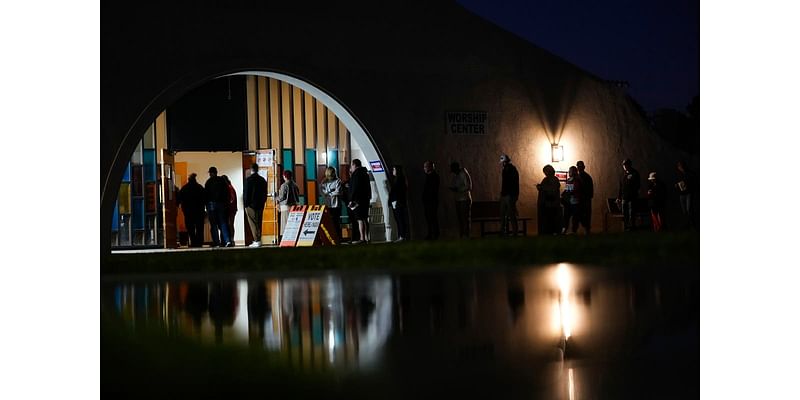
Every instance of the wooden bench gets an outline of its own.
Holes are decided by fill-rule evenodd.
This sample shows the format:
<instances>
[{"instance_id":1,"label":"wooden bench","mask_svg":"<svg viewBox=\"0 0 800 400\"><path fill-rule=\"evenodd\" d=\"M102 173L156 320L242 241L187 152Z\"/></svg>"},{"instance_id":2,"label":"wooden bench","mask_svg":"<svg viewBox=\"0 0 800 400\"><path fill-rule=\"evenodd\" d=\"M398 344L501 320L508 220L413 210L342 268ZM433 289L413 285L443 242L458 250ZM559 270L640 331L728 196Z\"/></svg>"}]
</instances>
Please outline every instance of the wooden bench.
<instances>
[{"instance_id":1,"label":"wooden bench","mask_svg":"<svg viewBox=\"0 0 800 400\"><path fill-rule=\"evenodd\" d=\"M609 223L609 219L618 219L624 226L624 217L621 209L615 198L608 198L606 203L607 207L604 213L604 220L603 231L608 233ZM634 220L638 220L637 226L641 227L649 225L651 221L649 208L647 199L639 198L634 203Z\"/></svg>"},{"instance_id":2,"label":"wooden bench","mask_svg":"<svg viewBox=\"0 0 800 400\"><path fill-rule=\"evenodd\" d=\"M500 215L500 201L473 201L471 209L471 222L479 224L480 228L480 236L484 237L488 235L500 235L502 226ZM519 216L517 218L518 230L522 235L527 236L527 223L533 219ZM496 226L496 230L487 230L487 225L491 228ZM514 229L510 225L508 229Z\"/></svg>"}]
</instances>

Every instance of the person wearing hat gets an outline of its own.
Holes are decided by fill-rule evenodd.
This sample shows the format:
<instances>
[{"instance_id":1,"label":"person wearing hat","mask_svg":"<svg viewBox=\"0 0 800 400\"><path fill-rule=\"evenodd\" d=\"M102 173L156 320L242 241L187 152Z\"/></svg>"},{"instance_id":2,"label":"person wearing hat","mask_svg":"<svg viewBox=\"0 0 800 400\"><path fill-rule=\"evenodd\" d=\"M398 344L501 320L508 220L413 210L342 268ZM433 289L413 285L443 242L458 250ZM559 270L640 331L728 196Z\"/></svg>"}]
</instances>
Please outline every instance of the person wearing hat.
<instances>
[{"instance_id":1,"label":"person wearing hat","mask_svg":"<svg viewBox=\"0 0 800 400\"><path fill-rule=\"evenodd\" d=\"M641 185L639 172L633 168L631 159L625 159L622 164L623 169L623 173L620 180L617 202L621 204L623 214L625 231L629 231L635 228L634 205L638 197L638 193L640 189Z\"/></svg>"},{"instance_id":2,"label":"person wearing hat","mask_svg":"<svg viewBox=\"0 0 800 400\"><path fill-rule=\"evenodd\" d=\"M501 184L500 203L501 229L501 234L505 236L509 234L509 221L513 227L513 235L516 235L518 230L517 221L517 210L516 205L519 195L519 175L517 169L511 162L510 157L506 154L500 155L500 163L502 167L502 171L501 176L502 180Z\"/></svg>"},{"instance_id":3,"label":"person wearing hat","mask_svg":"<svg viewBox=\"0 0 800 400\"><path fill-rule=\"evenodd\" d=\"M650 209L653 231L658 232L662 231L663 227L662 213L664 209L667 195L667 191L666 187L660 179L658 179L656 172L650 172L648 179L648 188L647 192L648 204Z\"/></svg>"},{"instance_id":4,"label":"person wearing hat","mask_svg":"<svg viewBox=\"0 0 800 400\"><path fill-rule=\"evenodd\" d=\"M216 167L213 166L208 169L209 177L205 184L206 207L211 229L212 247L233 247L234 244L229 234L227 206L229 202L230 194L227 184L223 178L217 175L218 172Z\"/></svg>"}]
</instances>

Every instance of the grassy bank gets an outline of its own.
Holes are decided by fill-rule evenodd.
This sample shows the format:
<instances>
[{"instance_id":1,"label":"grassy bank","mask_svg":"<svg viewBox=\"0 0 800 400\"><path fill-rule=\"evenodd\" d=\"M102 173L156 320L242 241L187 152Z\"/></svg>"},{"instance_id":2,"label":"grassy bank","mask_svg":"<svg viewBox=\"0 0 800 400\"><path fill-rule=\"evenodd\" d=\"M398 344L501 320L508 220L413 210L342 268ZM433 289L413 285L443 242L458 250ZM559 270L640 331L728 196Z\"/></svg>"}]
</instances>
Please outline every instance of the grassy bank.
<instances>
[{"instance_id":1,"label":"grassy bank","mask_svg":"<svg viewBox=\"0 0 800 400\"><path fill-rule=\"evenodd\" d=\"M112 254L104 256L101 261L101 273L105 275L151 273L289 271L392 269L401 270L444 268L504 267L556 262L568 262L610 265L670 264L699 265L700 253L700 237L698 233L678 233L656 234L644 233L576 236L501 238L443 241L416 241L394 244L346 245L331 247L301 248L238 248L188 252L174 251L132 254Z\"/></svg>"}]
</instances>

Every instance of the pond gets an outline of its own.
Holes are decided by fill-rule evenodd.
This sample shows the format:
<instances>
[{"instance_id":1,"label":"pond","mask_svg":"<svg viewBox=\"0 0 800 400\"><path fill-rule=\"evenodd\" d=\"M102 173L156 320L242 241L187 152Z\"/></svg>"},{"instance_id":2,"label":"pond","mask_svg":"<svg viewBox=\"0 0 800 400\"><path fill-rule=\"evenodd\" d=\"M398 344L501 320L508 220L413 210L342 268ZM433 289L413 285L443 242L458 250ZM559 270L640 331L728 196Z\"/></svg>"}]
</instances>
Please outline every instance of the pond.
<instances>
[{"instance_id":1,"label":"pond","mask_svg":"<svg viewBox=\"0 0 800 400\"><path fill-rule=\"evenodd\" d=\"M641 272L566 263L523 268L403 273L323 273L308 275L177 276L122 278L104 278L101 282L101 381L103 395L129 398L190 396L233 397L264 393L290 398L539 398L562 399L607 398L670 398L699 395L699 274L697 268L680 268L673 272L643 268Z\"/></svg>"}]
</instances>

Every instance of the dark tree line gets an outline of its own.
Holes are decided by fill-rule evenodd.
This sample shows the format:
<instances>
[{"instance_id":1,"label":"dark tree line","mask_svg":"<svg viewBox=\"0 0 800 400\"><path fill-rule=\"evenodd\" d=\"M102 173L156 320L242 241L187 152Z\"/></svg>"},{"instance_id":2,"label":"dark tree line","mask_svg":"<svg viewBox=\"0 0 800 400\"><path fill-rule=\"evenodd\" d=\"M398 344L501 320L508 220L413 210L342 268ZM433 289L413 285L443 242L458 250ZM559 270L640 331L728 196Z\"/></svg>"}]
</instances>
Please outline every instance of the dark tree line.
<instances>
[{"instance_id":1,"label":"dark tree line","mask_svg":"<svg viewBox=\"0 0 800 400\"><path fill-rule=\"evenodd\" d=\"M652 128L663 138L677 147L692 154L699 154L700 146L700 104L699 95L694 97L686 107L685 112L673 109L658 109L648 116Z\"/></svg>"}]
</instances>

